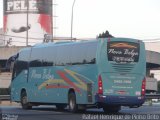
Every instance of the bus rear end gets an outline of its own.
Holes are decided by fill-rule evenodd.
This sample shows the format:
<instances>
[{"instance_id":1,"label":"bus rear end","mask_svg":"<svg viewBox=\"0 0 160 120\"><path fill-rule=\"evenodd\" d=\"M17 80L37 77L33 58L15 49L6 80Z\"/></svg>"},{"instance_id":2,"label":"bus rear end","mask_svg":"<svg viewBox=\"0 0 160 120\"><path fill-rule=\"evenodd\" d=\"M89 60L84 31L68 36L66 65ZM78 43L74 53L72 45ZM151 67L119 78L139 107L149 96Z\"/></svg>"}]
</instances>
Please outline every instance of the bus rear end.
<instances>
[{"instance_id":1,"label":"bus rear end","mask_svg":"<svg viewBox=\"0 0 160 120\"><path fill-rule=\"evenodd\" d=\"M97 63L99 75L97 79L97 83L98 85L97 90L96 101L101 108L102 106L105 111L119 111L121 106L137 107L141 106L144 102L145 98L145 85L146 79L145 81L146 67L146 60L144 43L141 41L132 39L122 38L107 38L105 39L99 39L99 42L97 52Z\"/></svg>"}]
</instances>

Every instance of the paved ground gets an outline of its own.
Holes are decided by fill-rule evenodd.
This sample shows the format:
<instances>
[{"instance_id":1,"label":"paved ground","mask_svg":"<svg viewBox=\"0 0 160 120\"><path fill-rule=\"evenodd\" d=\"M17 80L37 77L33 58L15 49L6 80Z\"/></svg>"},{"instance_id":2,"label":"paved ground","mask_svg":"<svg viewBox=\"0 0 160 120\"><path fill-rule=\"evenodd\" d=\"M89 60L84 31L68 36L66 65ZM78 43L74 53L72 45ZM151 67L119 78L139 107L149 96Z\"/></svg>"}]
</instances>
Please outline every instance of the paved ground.
<instances>
[{"instance_id":1,"label":"paved ground","mask_svg":"<svg viewBox=\"0 0 160 120\"><path fill-rule=\"evenodd\" d=\"M159 104L155 104L152 106L145 105L139 108L132 108L123 107L121 111L119 113L115 114L104 114L103 110L101 109L89 109L84 113L78 113L74 114L67 111L69 110L60 111L56 110L54 106L43 106L35 107L31 110L24 110L19 106L0 106L3 118L2 120L98 120L96 119L103 120L124 120L124 119L128 120L128 119L132 120L136 119L149 120L159 120L160 118L160 106ZM11 119L8 119L9 118Z\"/></svg>"}]
</instances>

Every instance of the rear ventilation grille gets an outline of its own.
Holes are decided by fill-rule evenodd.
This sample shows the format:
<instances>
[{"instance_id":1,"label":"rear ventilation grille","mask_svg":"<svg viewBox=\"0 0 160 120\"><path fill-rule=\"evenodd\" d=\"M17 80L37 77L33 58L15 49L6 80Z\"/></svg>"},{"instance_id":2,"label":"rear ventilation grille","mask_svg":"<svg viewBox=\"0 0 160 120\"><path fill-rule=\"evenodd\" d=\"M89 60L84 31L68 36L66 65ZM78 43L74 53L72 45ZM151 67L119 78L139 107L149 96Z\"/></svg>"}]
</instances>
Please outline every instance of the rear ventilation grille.
<instances>
[{"instance_id":1,"label":"rear ventilation grille","mask_svg":"<svg viewBox=\"0 0 160 120\"><path fill-rule=\"evenodd\" d=\"M134 67L134 64L112 64L112 67L116 73L117 72L126 73L131 72Z\"/></svg>"}]
</instances>

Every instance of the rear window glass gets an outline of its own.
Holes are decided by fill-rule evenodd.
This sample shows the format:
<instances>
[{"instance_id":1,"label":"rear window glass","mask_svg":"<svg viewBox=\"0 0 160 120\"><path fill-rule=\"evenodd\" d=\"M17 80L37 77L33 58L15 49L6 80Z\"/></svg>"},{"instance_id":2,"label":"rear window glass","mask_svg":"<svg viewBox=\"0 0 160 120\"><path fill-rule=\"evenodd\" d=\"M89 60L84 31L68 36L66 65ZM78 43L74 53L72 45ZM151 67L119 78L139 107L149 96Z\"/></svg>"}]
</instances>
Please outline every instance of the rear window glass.
<instances>
[{"instance_id":1,"label":"rear window glass","mask_svg":"<svg viewBox=\"0 0 160 120\"><path fill-rule=\"evenodd\" d=\"M139 61L139 53L140 47L139 43L129 42L128 42L112 41L110 42L108 42L107 47L107 51L108 61L114 61L118 63L122 63L137 62Z\"/></svg>"}]
</instances>

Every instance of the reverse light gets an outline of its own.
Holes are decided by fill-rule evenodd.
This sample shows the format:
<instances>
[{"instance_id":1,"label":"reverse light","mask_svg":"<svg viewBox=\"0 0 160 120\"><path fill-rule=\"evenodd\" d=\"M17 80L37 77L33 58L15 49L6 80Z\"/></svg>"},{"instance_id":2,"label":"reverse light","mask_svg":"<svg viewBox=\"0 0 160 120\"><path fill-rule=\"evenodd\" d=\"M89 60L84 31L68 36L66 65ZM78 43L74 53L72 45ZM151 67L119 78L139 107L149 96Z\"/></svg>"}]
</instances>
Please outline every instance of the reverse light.
<instances>
[{"instance_id":1,"label":"reverse light","mask_svg":"<svg viewBox=\"0 0 160 120\"><path fill-rule=\"evenodd\" d=\"M141 95L144 96L145 96L146 86L146 78L144 78L142 82L141 91Z\"/></svg>"},{"instance_id":2,"label":"reverse light","mask_svg":"<svg viewBox=\"0 0 160 120\"><path fill-rule=\"evenodd\" d=\"M101 94L102 96L103 92L103 87L102 78L100 74L98 77L98 94Z\"/></svg>"}]
</instances>

